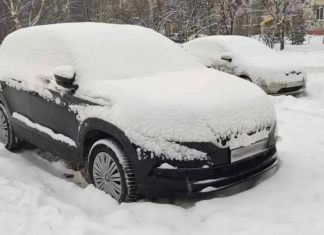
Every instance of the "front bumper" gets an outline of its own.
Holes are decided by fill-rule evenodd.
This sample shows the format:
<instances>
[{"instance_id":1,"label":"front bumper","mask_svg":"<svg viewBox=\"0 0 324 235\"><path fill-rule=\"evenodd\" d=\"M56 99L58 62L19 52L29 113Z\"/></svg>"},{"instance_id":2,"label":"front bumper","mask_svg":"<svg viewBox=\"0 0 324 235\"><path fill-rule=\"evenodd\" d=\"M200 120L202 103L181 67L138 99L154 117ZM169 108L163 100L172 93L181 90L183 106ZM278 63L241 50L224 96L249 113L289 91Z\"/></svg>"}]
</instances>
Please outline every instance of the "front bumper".
<instances>
[{"instance_id":1,"label":"front bumper","mask_svg":"<svg viewBox=\"0 0 324 235\"><path fill-rule=\"evenodd\" d=\"M291 82L286 84L282 83L273 83L268 85L262 84L264 85L261 85L263 89L267 94L274 95L296 95L306 90L306 82L304 81L300 81L298 82Z\"/></svg>"},{"instance_id":2,"label":"front bumper","mask_svg":"<svg viewBox=\"0 0 324 235\"><path fill-rule=\"evenodd\" d=\"M259 153L250 157L236 162L204 168L203 167L195 168L162 169L156 168L155 167L141 184L138 191L145 196L153 198L158 197L175 197L183 195L194 194L200 193L211 189L215 191L229 187L243 182L247 180L263 174L276 167L278 163L276 148L274 145L265 152Z\"/></svg>"}]
</instances>

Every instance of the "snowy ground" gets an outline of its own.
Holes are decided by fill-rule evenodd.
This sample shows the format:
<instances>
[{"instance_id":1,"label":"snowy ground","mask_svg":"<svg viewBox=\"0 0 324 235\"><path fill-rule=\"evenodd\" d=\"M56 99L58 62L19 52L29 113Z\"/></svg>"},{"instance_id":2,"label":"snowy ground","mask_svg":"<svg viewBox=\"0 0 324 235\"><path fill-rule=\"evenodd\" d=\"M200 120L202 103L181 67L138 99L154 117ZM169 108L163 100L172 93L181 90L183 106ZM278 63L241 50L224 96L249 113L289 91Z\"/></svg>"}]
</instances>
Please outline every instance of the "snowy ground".
<instances>
[{"instance_id":1,"label":"snowy ground","mask_svg":"<svg viewBox=\"0 0 324 235\"><path fill-rule=\"evenodd\" d=\"M307 96L297 98L291 97L272 97L272 101L276 104L281 140L278 145L281 167L275 175L253 188L244 192L227 197L217 197L196 202L190 201L179 201L172 204L143 201L136 203L119 205L108 196L91 186L87 186L78 173L73 172L64 167L62 162L51 163L45 159L54 158L38 150L25 150L18 154L9 153L1 147L0 152L0 235L8 235L21 234L25 235L50 234L70 235L129 234L153 235L164 234L264 234L295 234L324 234L324 189L323 185L324 177L324 73L309 73ZM64 173L76 174L74 178L65 180ZM308 51L307 56L312 57Z\"/></svg>"},{"instance_id":2,"label":"snowy ground","mask_svg":"<svg viewBox=\"0 0 324 235\"><path fill-rule=\"evenodd\" d=\"M324 72L324 65L323 61L324 55L324 41L323 36L307 36L305 41L303 45L299 46L296 46L292 45L288 42L286 43L285 48L285 49L282 53L290 54L293 60L296 62L298 61L301 65L305 67L309 70L316 72ZM274 47L278 50L279 50L279 46L278 44Z\"/></svg>"}]
</instances>

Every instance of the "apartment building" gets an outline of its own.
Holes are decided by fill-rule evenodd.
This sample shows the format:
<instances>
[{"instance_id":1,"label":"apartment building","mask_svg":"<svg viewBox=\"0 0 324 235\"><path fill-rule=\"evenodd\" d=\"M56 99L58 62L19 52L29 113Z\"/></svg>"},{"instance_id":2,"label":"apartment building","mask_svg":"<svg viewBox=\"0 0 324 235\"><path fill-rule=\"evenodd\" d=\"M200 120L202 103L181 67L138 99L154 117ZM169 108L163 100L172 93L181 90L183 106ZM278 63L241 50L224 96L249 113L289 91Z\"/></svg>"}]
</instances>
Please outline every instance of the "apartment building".
<instances>
[{"instance_id":1,"label":"apartment building","mask_svg":"<svg viewBox=\"0 0 324 235\"><path fill-rule=\"evenodd\" d=\"M318 35L324 35L324 0L309 0L307 6L306 12L306 16L308 16L308 32L309 34Z\"/></svg>"}]
</instances>

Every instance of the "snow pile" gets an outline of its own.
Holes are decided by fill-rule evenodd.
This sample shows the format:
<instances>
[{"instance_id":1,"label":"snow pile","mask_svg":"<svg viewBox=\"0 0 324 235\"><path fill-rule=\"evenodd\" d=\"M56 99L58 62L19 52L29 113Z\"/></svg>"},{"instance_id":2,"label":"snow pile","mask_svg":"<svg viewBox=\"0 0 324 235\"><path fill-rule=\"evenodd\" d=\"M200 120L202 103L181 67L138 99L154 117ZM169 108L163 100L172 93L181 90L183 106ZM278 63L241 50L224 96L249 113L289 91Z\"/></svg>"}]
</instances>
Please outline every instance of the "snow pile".
<instances>
[{"instance_id":1,"label":"snow pile","mask_svg":"<svg viewBox=\"0 0 324 235\"><path fill-rule=\"evenodd\" d=\"M205 66L214 68L240 76L242 75L247 76L254 82L259 85L265 84L270 85L273 83L283 83L303 81L305 75L299 61L291 56L287 56L272 50L256 40L251 38L238 36L211 36L193 40L184 44L184 48L191 54L200 59ZM223 55L232 57L232 62L228 62L221 59Z\"/></svg>"}]
</instances>

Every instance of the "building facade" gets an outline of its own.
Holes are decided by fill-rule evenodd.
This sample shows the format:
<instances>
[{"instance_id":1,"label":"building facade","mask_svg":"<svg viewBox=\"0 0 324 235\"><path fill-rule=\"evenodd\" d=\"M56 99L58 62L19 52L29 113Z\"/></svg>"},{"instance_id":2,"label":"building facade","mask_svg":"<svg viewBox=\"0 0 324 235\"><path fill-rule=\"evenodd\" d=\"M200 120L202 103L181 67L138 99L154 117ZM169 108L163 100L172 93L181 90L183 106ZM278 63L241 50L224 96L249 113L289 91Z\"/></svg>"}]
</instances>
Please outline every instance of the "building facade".
<instances>
[{"instance_id":1,"label":"building facade","mask_svg":"<svg viewBox=\"0 0 324 235\"><path fill-rule=\"evenodd\" d=\"M314 35L324 35L324 0L309 0L307 4L306 14L308 22L308 33Z\"/></svg>"}]
</instances>

